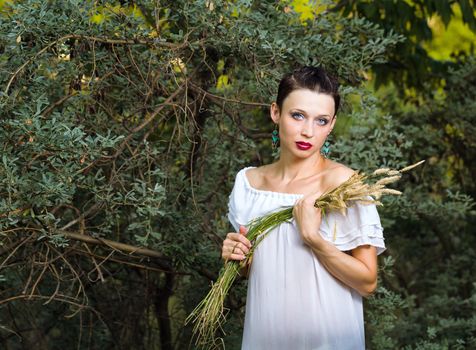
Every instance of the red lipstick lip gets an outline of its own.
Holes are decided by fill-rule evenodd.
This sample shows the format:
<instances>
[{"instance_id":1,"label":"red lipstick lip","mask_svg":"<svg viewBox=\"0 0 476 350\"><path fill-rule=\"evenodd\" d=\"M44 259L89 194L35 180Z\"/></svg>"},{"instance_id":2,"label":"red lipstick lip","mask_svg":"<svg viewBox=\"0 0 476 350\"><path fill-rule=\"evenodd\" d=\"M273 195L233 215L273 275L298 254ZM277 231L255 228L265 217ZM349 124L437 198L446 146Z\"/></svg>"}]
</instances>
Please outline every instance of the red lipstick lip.
<instances>
[{"instance_id":1,"label":"red lipstick lip","mask_svg":"<svg viewBox=\"0 0 476 350\"><path fill-rule=\"evenodd\" d=\"M296 144L298 148L298 149L303 150L307 150L311 148L312 146L312 144L305 142L304 142L298 141L300 142L296 142Z\"/></svg>"}]
</instances>

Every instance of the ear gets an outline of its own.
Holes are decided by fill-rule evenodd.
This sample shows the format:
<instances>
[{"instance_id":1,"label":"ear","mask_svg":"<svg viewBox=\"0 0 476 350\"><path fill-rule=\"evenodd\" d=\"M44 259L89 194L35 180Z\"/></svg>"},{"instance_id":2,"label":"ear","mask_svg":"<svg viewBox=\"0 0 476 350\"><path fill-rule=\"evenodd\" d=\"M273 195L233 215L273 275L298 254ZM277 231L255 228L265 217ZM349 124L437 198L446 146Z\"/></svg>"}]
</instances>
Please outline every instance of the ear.
<instances>
[{"instance_id":1,"label":"ear","mask_svg":"<svg viewBox=\"0 0 476 350\"><path fill-rule=\"evenodd\" d=\"M278 105L274 102L271 104L270 111L270 115L273 122L277 124L279 121L280 117L280 113Z\"/></svg>"}]
</instances>

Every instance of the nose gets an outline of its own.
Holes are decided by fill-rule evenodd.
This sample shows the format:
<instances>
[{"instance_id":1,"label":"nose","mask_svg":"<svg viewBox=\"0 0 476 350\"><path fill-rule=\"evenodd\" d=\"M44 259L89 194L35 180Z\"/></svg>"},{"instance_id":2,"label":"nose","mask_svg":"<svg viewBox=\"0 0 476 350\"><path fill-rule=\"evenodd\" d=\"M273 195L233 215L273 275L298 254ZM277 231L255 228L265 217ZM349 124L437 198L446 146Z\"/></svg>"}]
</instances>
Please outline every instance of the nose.
<instances>
[{"instance_id":1,"label":"nose","mask_svg":"<svg viewBox=\"0 0 476 350\"><path fill-rule=\"evenodd\" d=\"M313 137L314 131L313 124L311 120L307 120L307 121L303 123L302 127L301 132L302 135L309 138Z\"/></svg>"}]
</instances>

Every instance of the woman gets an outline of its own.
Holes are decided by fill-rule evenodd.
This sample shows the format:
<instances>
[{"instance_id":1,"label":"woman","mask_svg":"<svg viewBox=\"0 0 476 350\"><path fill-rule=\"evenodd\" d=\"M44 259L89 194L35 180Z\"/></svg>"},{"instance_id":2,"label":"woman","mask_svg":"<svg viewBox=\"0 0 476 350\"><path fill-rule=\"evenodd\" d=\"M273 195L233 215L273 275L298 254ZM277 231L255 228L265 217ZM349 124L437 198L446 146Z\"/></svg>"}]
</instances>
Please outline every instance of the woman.
<instances>
[{"instance_id":1,"label":"woman","mask_svg":"<svg viewBox=\"0 0 476 350\"><path fill-rule=\"evenodd\" d=\"M339 106L338 83L321 68L305 67L285 76L280 83L276 102L271 105L270 114L279 131L280 157L277 162L265 166L244 168L237 174L229 203L229 219L237 232L228 233L222 248L222 259L243 260L252 245L247 238L245 225L255 218L294 204L293 221L279 226L265 238L255 250L250 269L242 349L339 349L365 349L362 297L370 295L376 289L377 271L377 257L385 248L379 216L374 205L356 204L349 208L345 216L336 212L329 212L323 217L320 210L313 206L315 199L325 192L338 186L353 174L353 170L322 155L321 150L336 122L336 113Z\"/></svg>"}]
</instances>

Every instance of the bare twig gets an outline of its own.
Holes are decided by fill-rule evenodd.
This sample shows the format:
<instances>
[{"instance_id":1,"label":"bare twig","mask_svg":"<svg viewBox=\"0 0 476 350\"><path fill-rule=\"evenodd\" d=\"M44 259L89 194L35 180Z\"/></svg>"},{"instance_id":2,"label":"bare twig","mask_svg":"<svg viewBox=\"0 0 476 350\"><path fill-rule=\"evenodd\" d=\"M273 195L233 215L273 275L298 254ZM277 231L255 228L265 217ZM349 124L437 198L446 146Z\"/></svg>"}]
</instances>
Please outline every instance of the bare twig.
<instances>
[{"instance_id":1,"label":"bare twig","mask_svg":"<svg viewBox=\"0 0 476 350\"><path fill-rule=\"evenodd\" d=\"M92 237L85 234L81 234L70 232L60 231L66 238L83 242L95 245L100 245L109 247L116 250L130 254L136 254L158 259L163 260L170 260L161 253L147 248L143 248L134 246L127 244L114 241L106 239Z\"/></svg>"},{"instance_id":2,"label":"bare twig","mask_svg":"<svg viewBox=\"0 0 476 350\"><path fill-rule=\"evenodd\" d=\"M45 117L49 115L55 108L61 105L70 98L76 95L78 93L73 93L64 96L57 101L48 106L45 110L40 113Z\"/></svg>"},{"instance_id":3,"label":"bare twig","mask_svg":"<svg viewBox=\"0 0 476 350\"><path fill-rule=\"evenodd\" d=\"M70 40L68 39L86 40L108 44L117 45L131 45L138 44L150 46L160 46L175 50L183 48L191 44L188 41L186 37L183 43L178 44L152 39L115 39L100 37L72 34L68 34L57 39L48 44L22 64L12 75L7 84L4 90L4 94L7 95L11 85L21 71L38 57L55 45L63 41Z\"/></svg>"},{"instance_id":4,"label":"bare twig","mask_svg":"<svg viewBox=\"0 0 476 350\"><path fill-rule=\"evenodd\" d=\"M189 88L193 88L192 89L205 95L208 99L213 100L216 102L218 101L225 102L236 103L244 105L254 106L261 107L265 107L269 108L271 104L256 102L244 101L240 100L232 99L213 94L192 83L193 82L189 82Z\"/></svg>"}]
</instances>

